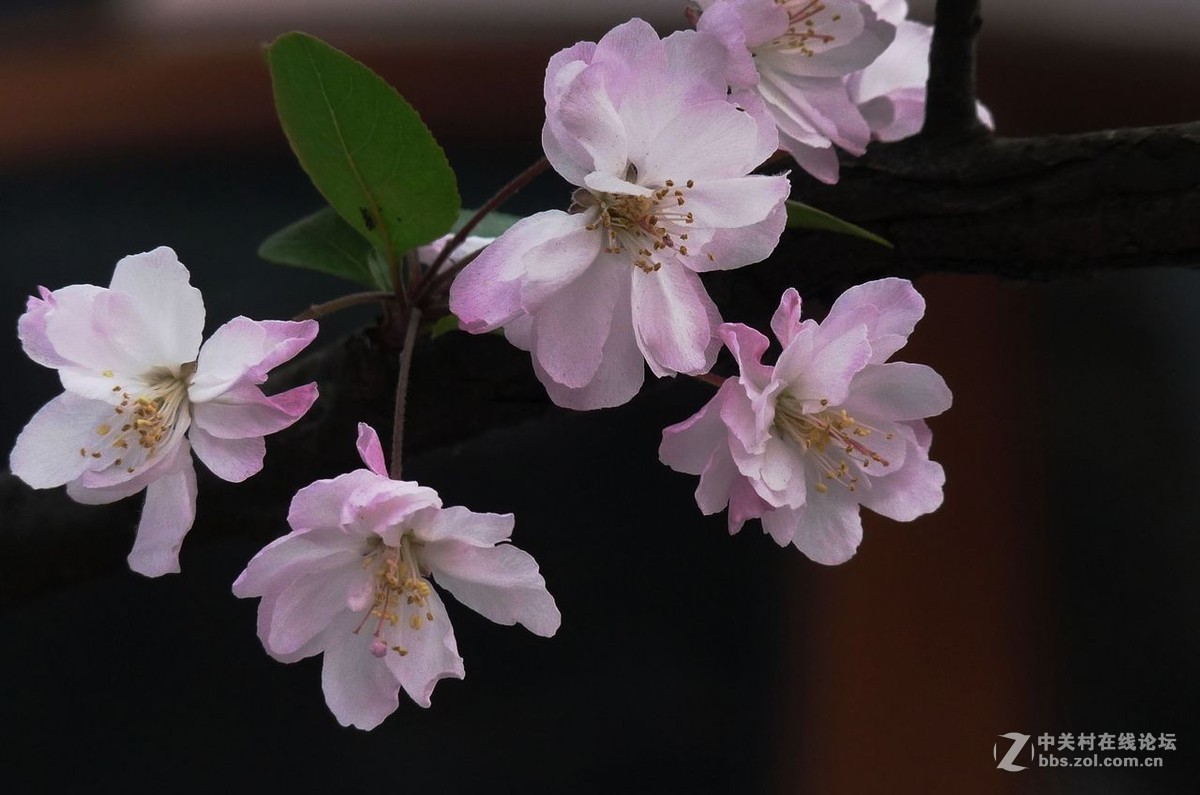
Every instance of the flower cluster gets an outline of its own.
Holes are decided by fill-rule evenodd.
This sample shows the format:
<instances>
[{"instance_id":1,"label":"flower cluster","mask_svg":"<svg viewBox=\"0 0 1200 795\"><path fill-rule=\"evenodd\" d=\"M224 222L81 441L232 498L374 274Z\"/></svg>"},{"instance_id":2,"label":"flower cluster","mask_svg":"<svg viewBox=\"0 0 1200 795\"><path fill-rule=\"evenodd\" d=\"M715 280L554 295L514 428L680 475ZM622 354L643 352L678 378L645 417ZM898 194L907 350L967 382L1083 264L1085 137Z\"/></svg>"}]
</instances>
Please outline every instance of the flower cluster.
<instances>
[{"instance_id":1,"label":"flower cluster","mask_svg":"<svg viewBox=\"0 0 1200 795\"><path fill-rule=\"evenodd\" d=\"M700 274L758 263L774 252L785 225L789 175L755 173L782 147L805 169L824 181L837 180L837 147L859 155L871 139L892 140L915 132L923 115L928 28L907 21L904 0L701 0L695 28L662 38L640 19L555 54L546 69L543 145L552 168L575 188L568 211L547 210L522 219L497 238L470 238L447 258L447 274L459 271L446 296L432 265L450 236L417 249L432 297L401 283L393 297L408 312L407 357L423 312L448 304L466 331L499 330L528 353L552 401L573 409L593 409L623 404L639 392L647 365L656 376L704 375L722 385L696 415L664 431L659 458L677 471L700 476L695 500L705 515L727 509L731 534L755 518L779 545L792 544L818 563L837 564L853 555L861 539L860 506L904 522L940 507L945 473L929 457L931 434L924 420L949 408L952 396L940 376L927 366L892 361L924 312L924 300L906 280L885 278L844 292L822 322L801 318L799 294L787 289L770 325L783 350L773 366L762 362L770 340L747 325L723 322ZM78 284L30 298L18 325L22 346L34 361L58 371L65 391L32 417L11 453L11 471L35 489L61 486L80 503L105 503L147 491L129 566L150 577L179 570L179 548L196 515L196 480L192 452L221 479L238 483L262 469L266 437L298 421L318 397L315 383L268 396L261 390L270 370L298 355L317 335L317 322L230 320L203 342L204 302L172 250L161 248L121 259L107 288ZM373 729L398 707L400 689L426 707L438 680L465 676L440 589L494 622L552 637L562 618L533 557L510 544L514 517L443 506L436 491L389 474L377 432L360 423L357 449L366 467L313 483L295 493L287 518L292 531L259 551L232 586L237 597L260 597L258 634L268 654L284 663L323 654L322 686L328 706L341 724ZM723 343L741 372L723 380L709 374ZM401 366L400 401L409 371Z\"/></svg>"}]
</instances>

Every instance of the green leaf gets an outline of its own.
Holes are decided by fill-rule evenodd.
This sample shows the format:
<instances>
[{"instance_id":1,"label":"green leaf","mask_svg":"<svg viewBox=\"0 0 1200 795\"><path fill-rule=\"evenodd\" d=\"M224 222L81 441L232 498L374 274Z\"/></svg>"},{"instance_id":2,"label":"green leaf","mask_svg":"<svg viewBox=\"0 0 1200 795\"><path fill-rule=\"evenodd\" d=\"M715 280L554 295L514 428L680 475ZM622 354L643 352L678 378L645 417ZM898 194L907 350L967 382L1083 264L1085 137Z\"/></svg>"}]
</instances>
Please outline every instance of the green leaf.
<instances>
[{"instance_id":1,"label":"green leaf","mask_svg":"<svg viewBox=\"0 0 1200 795\"><path fill-rule=\"evenodd\" d=\"M272 262L320 271L351 280L379 290L390 289L388 285L380 282L369 266L369 258L374 253L371 243L330 208L326 207L272 234L261 245L258 252L262 258Z\"/></svg>"},{"instance_id":2,"label":"green leaf","mask_svg":"<svg viewBox=\"0 0 1200 795\"><path fill-rule=\"evenodd\" d=\"M445 234L454 222L460 205L455 177L443 152L417 114L397 92L366 66L315 38L301 33L288 33L276 39L267 52L274 89L276 107L282 126L301 164L319 190L341 217L392 261L408 250Z\"/></svg>"},{"instance_id":3,"label":"green leaf","mask_svg":"<svg viewBox=\"0 0 1200 795\"><path fill-rule=\"evenodd\" d=\"M459 322L457 317L452 314L447 314L433 323L430 330L430 338L434 339L446 333L459 330Z\"/></svg>"},{"instance_id":4,"label":"green leaf","mask_svg":"<svg viewBox=\"0 0 1200 795\"><path fill-rule=\"evenodd\" d=\"M811 206L796 201L788 200L786 206L788 227L829 231L861 238L889 248L895 248L889 241L863 228Z\"/></svg>"},{"instance_id":5,"label":"green leaf","mask_svg":"<svg viewBox=\"0 0 1200 795\"><path fill-rule=\"evenodd\" d=\"M522 219L518 216L494 211L484 217L480 223L472 230L471 235L485 237L497 237L509 228ZM454 224L451 231L456 232L464 226L475 214L477 210L463 209L458 212L458 218Z\"/></svg>"}]
</instances>

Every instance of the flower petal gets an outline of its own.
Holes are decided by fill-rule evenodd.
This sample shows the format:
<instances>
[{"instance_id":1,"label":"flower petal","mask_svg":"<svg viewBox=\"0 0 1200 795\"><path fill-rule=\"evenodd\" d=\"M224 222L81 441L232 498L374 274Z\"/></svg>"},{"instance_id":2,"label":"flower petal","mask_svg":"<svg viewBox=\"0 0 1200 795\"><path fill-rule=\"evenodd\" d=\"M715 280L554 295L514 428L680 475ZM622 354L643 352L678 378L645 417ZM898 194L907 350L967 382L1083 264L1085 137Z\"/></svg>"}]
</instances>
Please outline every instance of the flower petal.
<instances>
[{"instance_id":1,"label":"flower petal","mask_svg":"<svg viewBox=\"0 0 1200 795\"><path fill-rule=\"evenodd\" d=\"M661 185L668 179L682 185L688 180L695 180L698 184L742 177L760 164L758 141L759 130L755 118L723 99L686 107L665 125L647 147L647 155L638 165L638 181L644 185Z\"/></svg>"},{"instance_id":2,"label":"flower petal","mask_svg":"<svg viewBox=\"0 0 1200 795\"><path fill-rule=\"evenodd\" d=\"M373 427L361 421L358 426L357 448L361 458L368 468L377 475L387 478L389 474L379 436Z\"/></svg>"},{"instance_id":3,"label":"flower petal","mask_svg":"<svg viewBox=\"0 0 1200 795\"><path fill-rule=\"evenodd\" d=\"M679 257L688 267L697 272L734 269L765 260L775 250L786 225L786 205L781 202L767 217L758 223L734 229L716 229L697 256Z\"/></svg>"},{"instance_id":4,"label":"flower petal","mask_svg":"<svg viewBox=\"0 0 1200 795\"><path fill-rule=\"evenodd\" d=\"M225 393L244 379L254 384L265 382L269 370L293 358L315 338L319 327L316 321L255 321L240 315L218 328L200 349L195 373L188 390L189 398L194 404L212 400Z\"/></svg>"},{"instance_id":5,"label":"flower petal","mask_svg":"<svg viewBox=\"0 0 1200 795\"><path fill-rule=\"evenodd\" d=\"M234 439L269 435L289 427L307 412L318 397L317 384L311 383L268 397L253 384L240 384L214 400L193 405L194 424L218 439Z\"/></svg>"},{"instance_id":6,"label":"flower petal","mask_svg":"<svg viewBox=\"0 0 1200 795\"><path fill-rule=\"evenodd\" d=\"M178 464L173 471L158 478L147 486L146 498L133 547L127 559L132 570L150 578L180 571L178 556L184 537L191 528L195 517L197 488L195 473L190 454L184 442L178 455Z\"/></svg>"},{"instance_id":7,"label":"flower petal","mask_svg":"<svg viewBox=\"0 0 1200 795\"><path fill-rule=\"evenodd\" d=\"M272 655L290 655L327 629L341 613L350 612L349 597L362 589L364 582L371 580L371 573L361 566L361 551L350 548L342 548L320 557L308 557L302 566L293 567L299 573L275 593L267 592L272 602L272 619L269 633L263 643Z\"/></svg>"},{"instance_id":8,"label":"flower petal","mask_svg":"<svg viewBox=\"0 0 1200 795\"><path fill-rule=\"evenodd\" d=\"M322 688L327 705L340 724L366 730L374 729L389 715L397 709L399 702L399 688L396 677L384 660L377 659L370 652L370 636L355 635L353 631L358 618L347 611L325 630L323 643Z\"/></svg>"},{"instance_id":9,"label":"flower petal","mask_svg":"<svg viewBox=\"0 0 1200 795\"><path fill-rule=\"evenodd\" d=\"M209 470L218 477L229 482L238 483L242 482L262 469L266 448L263 436L232 439L222 439L210 434L202 428L195 426L190 431L189 437L196 454Z\"/></svg>"},{"instance_id":10,"label":"flower petal","mask_svg":"<svg viewBox=\"0 0 1200 795\"><path fill-rule=\"evenodd\" d=\"M299 490L291 501L287 518L288 523L294 530L308 530L322 528L343 528L343 508L353 493L361 488L368 487L378 482L381 476L366 469L358 469L331 479L318 480Z\"/></svg>"},{"instance_id":11,"label":"flower petal","mask_svg":"<svg viewBox=\"0 0 1200 795\"><path fill-rule=\"evenodd\" d=\"M421 707L429 707L432 693L437 682L446 678L462 679L465 674L462 659L458 652L456 641L445 605L436 590L432 590L427 599L426 610L435 617L432 621L424 621L420 629L412 632L403 615L399 624L400 636L396 640L408 653L403 656L390 651L383 660L410 697Z\"/></svg>"},{"instance_id":12,"label":"flower petal","mask_svg":"<svg viewBox=\"0 0 1200 795\"><path fill-rule=\"evenodd\" d=\"M97 428L111 417L113 408L105 403L80 397L70 392L64 392L43 406L26 425L19 435L10 456L9 466L14 474L32 488L49 488L62 485L77 478L91 466L94 460L89 453L98 442Z\"/></svg>"},{"instance_id":13,"label":"flower petal","mask_svg":"<svg viewBox=\"0 0 1200 795\"><path fill-rule=\"evenodd\" d=\"M659 453L660 460L673 470L698 476L705 469L715 449L726 446L728 431L721 418L720 408L724 403L730 390L737 388L735 379L727 379L712 398L698 411L686 420L663 429Z\"/></svg>"},{"instance_id":14,"label":"flower petal","mask_svg":"<svg viewBox=\"0 0 1200 795\"><path fill-rule=\"evenodd\" d=\"M721 342L714 334L722 319L697 274L670 261L666 266L653 273L637 272L633 273L632 309L638 345L652 371L660 377L677 373L697 374L709 371L715 361Z\"/></svg>"},{"instance_id":15,"label":"flower petal","mask_svg":"<svg viewBox=\"0 0 1200 795\"><path fill-rule=\"evenodd\" d=\"M799 523L795 526L793 544L813 561L826 565L837 565L851 559L862 539L862 527L859 506L855 501L841 495L843 491L831 489L828 493L820 496L827 499L810 499L805 507L797 512ZM764 523L787 520L788 516L767 514L763 518Z\"/></svg>"},{"instance_id":16,"label":"flower petal","mask_svg":"<svg viewBox=\"0 0 1200 795\"><path fill-rule=\"evenodd\" d=\"M450 309L459 319L461 328L471 333L481 333L495 329L524 314L521 302L521 287L526 274L525 253L542 243L574 230L575 224L563 211L549 210L523 218L503 233L458 274L450 288Z\"/></svg>"},{"instance_id":17,"label":"flower petal","mask_svg":"<svg viewBox=\"0 0 1200 795\"><path fill-rule=\"evenodd\" d=\"M532 556L510 544L482 547L448 540L427 544L421 552L422 561L430 566L436 581L466 606L494 622L503 625L521 624L535 634L544 637L553 636L561 624L561 615Z\"/></svg>"},{"instance_id":18,"label":"flower petal","mask_svg":"<svg viewBox=\"0 0 1200 795\"><path fill-rule=\"evenodd\" d=\"M583 387L592 381L601 363L604 345L615 322L614 315L622 292L628 292L630 266L612 255L603 255L580 276L546 300L534 317L533 354L539 365L554 382L573 388Z\"/></svg>"},{"instance_id":19,"label":"flower petal","mask_svg":"<svg viewBox=\"0 0 1200 795\"><path fill-rule=\"evenodd\" d=\"M144 323L154 328L152 360L161 365L181 364L193 361L201 344L205 315L201 292L190 284L190 273L179 261L174 251L166 246L151 251L124 257L117 263L109 289L130 296Z\"/></svg>"},{"instance_id":20,"label":"flower petal","mask_svg":"<svg viewBox=\"0 0 1200 795\"><path fill-rule=\"evenodd\" d=\"M44 287L38 287L40 297L28 297L26 304L26 310L18 320L18 334L23 350L31 360L46 367L55 368L68 366L72 363L58 354L46 334L47 315L54 310L56 303L53 293Z\"/></svg>"},{"instance_id":21,"label":"flower petal","mask_svg":"<svg viewBox=\"0 0 1200 795\"><path fill-rule=\"evenodd\" d=\"M514 514L477 513L460 506L450 506L438 511L431 522L425 526L416 528L416 538L422 542L431 542L454 541L473 546L490 547L508 540L511 536L515 522Z\"/></svg>"},{"instance_id":22,"label":"flower petal","mask_svg":"<svg viewBox=\"0 0 1200 795\"><path fill-rule=\"evenodd\" d=\"M821 327L824 335L837 336L855 325L866 324L868 331L868 340L872 349L871 364L882 363L902 347L925 311L925 301L908 280L897 278L886 278L869 282L849 288L835 301Z\"/></svg>"},{"instance_id":23,"label":"flower petal","mask_svg":"<svg viewBox=\"0 0 1200 795\"><path fill-rule=\"evenodd\" d=\"M952 396L943 378L931 368L925 365L900 362L868 365L854 377L850 387L850 397L845 403L847 410L867 417L893 421L915 420L937 415L951 408Z\"/></svg>"},{"instance_id":24,"label":"flower petal","mask_svg":"<svg viewBox=\"0 0 1200 795\"><path fill-rule=\"evenodd\" d=\"M928 455L914 444L909 446L906 461L900 469L884 478L873 479L871 488L863 493L860 498L862 505L880 514L897 521L911 521L922 515L934 511L942 505L945 474L941 465L928 459Z\"/></svg>"}]
</instances>

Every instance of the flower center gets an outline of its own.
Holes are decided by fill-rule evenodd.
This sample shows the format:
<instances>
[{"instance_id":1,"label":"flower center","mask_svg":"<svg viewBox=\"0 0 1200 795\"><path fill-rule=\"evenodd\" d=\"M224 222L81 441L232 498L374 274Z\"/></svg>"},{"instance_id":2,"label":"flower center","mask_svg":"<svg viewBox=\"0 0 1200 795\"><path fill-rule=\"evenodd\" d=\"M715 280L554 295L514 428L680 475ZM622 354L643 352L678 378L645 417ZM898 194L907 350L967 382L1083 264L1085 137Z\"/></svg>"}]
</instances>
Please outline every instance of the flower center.
<instances>
[{"instance_id":1,"label":"flower center","mask_svg":"<svg viewBox=\"0 0 1200 795\"><path fill-rule=\"evenodd\" d=\"M94 449L80 447L80 456L94 458L108 466L125 467L127 474L132 474L155 454L162 443L170 439L180 419L188 413L187 387L196 369L196 362L181 365L178 374L165 367L154 368L143 376L144 389L135 395L122 385L115 385L111 390L120 400L114 407L112 416L94 429L100 441ZM104 371L103 376L112 377L112 371Z\"/></svg>"},{"instance_id":2,"label":"flower center","mask_svg":"<svg viewBox=\"0 0 1200 795\"><path fill-rule=\"evenodd\" d=\"M815 413L804 413L800 402L785 391L776 402L774 425L782 437L791 441L813 458L822 472L822 479L817 482L815 488L821 494L829 489L824 481L832 481L856 492L859 480L858 471L866 472L873 462L886 468L890 463L868 446L865 440L878 430L851 417L845 409L837 410L825 408ZM888 432L884 438L890 441L894 435ZM821 400L821 405L826 407L827 401Z\"/></svg>"},{"instance_id":3,"label":"flower center","mask_svg":"<svg viewBox=\"0 0 1200 795\"><path fill-rule=\"evenodd\" d=\"M433 622L434 616L427 603L433 589L422 573L419 560L415 553L411 530L401 536L400 545L395 547L379 542L364 558L363 567L374 571L374 592L371 606L356 629L356 635L373 617L376 621L370 651L375 657L382 658L390 650L402 657L409 653L401 643L403 631L402 618L408 613L407 625L410 630L419 631L426 621Z\"/></svg>"},{"instance_id":4,"label":"flower center","mask_svg":"<svg viewBox=\"0 0 1200 795\"><path fill-rule=\"evenodd\" d=\"M687 228L695 222L694 214L686 209L686 191L695 188L695 181L690 179L679 185L669 178L649 196L615 193L595 192L581 187L573 196L572 210L578 212L598 207L598 218L586 227L590 232L602 229L606 239L605 252L611 254L628 253L635 267L647 273L654 273L663 266L659 254L668 248L683 256L689 256ZM626 181L636 183L637 169L632 164L627 168Z\"/></svg>"},{"instance_id":5,"label":"flower center","mask_svg":"<svg viewBox=\"0 0 1200 795\"><path fill-rule=\"evenodd\" d=\"M761 48L791 53L797 53L806 57L813 57L816 53L814 46L819 48L834 42L836 37L830 33L822 33L817 30L818 23L827 28L842 19L840 14L827 15L828 7L820 0L776 0L777 4L784 7L789 19L789 27L784 34L765 44Z\"/></svg>"}]
</instances>

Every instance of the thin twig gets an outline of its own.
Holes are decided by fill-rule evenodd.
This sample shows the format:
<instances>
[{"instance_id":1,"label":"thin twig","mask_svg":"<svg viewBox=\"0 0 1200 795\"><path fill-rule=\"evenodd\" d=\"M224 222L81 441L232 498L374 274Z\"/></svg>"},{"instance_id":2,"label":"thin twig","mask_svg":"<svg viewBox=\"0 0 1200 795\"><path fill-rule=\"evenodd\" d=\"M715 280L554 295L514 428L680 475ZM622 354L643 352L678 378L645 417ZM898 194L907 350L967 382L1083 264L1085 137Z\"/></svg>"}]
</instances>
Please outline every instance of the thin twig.
<instances>
[{"instance_id":1,"label":"thin twig","mask_svg":"<svg viewBox=\"0 0 1200 795\"><path fill-rule=\"evenodd\" d=\"M313 305L308 309L294 317L294 321L314 319L357 305L375 302L386 302L396 300L396 295L391 292L383 291L370 291L345 295L327 302Z\"/></svg>"},{"instance_id":2,"label":"thin twig","mask_svg":"<svg viewBox=\"0 0 1200 795\"><path fill-rule=\"evenodd\" d=\"M480 208L442 249L422 279L419 280L414 299L415 304L429 292L424 285L429 284L449 257L483 219L487 215L499 207L527 184L550 167L549 161L543 156L507 183Z\"/></svg>"},{"instance_id":3,"label":"thin twig","mask_svg":"<svg viewBox=\"0 0 1200 795\"><path fill-rule=\"evenodd\" d=\"M399 480L401 476L402 454L404 427L409 377L421 312L415 305L409 309L408 322L400 358L393 423L392 454L390 472L392 479Z\"/></svg>"},{"instance_id":4,"label":"thin twig","mask_svg":"<svg viewBox=\"0 0 1200 795\"><path fill-rule=\"evenodd\" d=\"M986 129L977 118L975 82L976 69L975 44L977 34L981 26L980 0L937 0L935 25L930 55L930 70L927 84L926 117L921 133L922 137L944 137L983 133Z\"/></svg>"},{"instance_id":5,"label":"thin twig","mask_svg":"<svg viewBox=\"0 0 1200 795\"><path fill-rule=\"evenodd\" d=\"M725 382L726 378L712 373L702 373L704 374L693 375L692 377L697 380L719 387Z\"/></svg>"}]
</instances>

